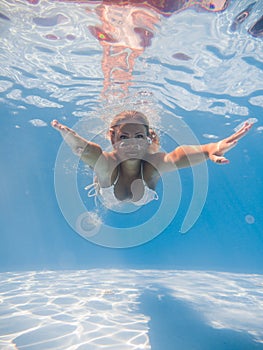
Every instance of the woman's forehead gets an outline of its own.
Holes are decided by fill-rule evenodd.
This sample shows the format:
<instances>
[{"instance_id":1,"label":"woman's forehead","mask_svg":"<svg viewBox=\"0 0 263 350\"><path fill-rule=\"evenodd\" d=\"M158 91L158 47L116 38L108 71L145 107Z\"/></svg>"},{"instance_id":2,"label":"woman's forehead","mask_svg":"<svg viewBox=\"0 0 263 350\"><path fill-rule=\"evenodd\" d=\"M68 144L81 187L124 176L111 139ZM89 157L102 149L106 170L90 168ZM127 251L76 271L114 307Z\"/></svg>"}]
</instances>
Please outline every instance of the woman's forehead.
<instances>
[{"instance_id":1,"label":"woman's forehead","mask_svg":"<svg viewBox=\"0 0 263 350\"><path fill-rule=\"evenodd\" d=\"M118 125L118 130L123 132L126 131L130 131L134 132L136 131L145 133L147 132L147 128L144 124L140 123L123 123L125 124Z\"/></svg>"}]
</instances>

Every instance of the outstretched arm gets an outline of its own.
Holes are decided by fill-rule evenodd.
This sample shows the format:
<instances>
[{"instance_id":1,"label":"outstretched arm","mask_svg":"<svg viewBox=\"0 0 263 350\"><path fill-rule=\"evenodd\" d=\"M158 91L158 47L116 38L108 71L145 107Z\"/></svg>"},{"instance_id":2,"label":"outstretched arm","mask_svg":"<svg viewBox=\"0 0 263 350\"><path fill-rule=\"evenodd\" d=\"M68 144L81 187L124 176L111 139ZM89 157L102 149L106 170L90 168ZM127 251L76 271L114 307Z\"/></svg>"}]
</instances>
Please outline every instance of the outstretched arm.
<instances>
[{"instance_id":1,"label":"outstretched arm","mask_svg":"<svg viewBox=\"0 0 263 350\"><path fill-rule=\"evenodd\" d=\"M210 160L216 163L222 164L229 163L228 159L224 157L224 154L230 150L237 145L239 139L240 139L246 135L253 125L253 123L245 122L243 126L235 133L224 139L216 143L213 143L209 145L208 149L208 153Z\"/></svg>"},{"instance_id":2,"label":"outstretched arm","mask_svg":"<svg viewBox=\"0 0 263 350\"><path fill-rule=\"evenodd\" d=\"M228 159L223 155L237 145L239 139L246 135L251 128L254 123L245 122L243 126L237 132L222 140L218 142L202 145L184 146L180 146L170 153L166 154L161 165L160 170L167 171L171 171L180 168L192 166L200 163L208 159L216 163L220 164L224 164L229 163Z\"/></svg>"},{"instance_id":3,"label":"outstretched arm","mask_svg":"<svg viewBox=\"0 0 263 350\"><path fill-rule=\"evenodd\" d=\"M78 135L75 131L60 123L56 120L51 121L51 126L55 129L60 132L65 141L71 148L74 154L78 155L85 163L92 167L94 167L97 161L102 153L101 147L95 143L90 142Z\"/></svg>"}]
</instances>

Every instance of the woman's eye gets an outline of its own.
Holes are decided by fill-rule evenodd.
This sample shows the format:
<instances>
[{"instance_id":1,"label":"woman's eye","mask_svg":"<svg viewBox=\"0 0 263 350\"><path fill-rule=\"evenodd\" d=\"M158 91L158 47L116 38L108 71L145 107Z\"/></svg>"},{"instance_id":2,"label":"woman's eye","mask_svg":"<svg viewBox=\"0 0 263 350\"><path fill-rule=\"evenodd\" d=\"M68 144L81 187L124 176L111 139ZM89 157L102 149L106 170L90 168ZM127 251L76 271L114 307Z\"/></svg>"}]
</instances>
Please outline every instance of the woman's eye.
<instances>
[{"instance_id":1,"label":"woman's eye","mask_svg":"<svg viewBox=\"0 0 263 350\"><path fill-rule=\"evenodd\" d=\"M135 138L143 139L144 137L144 135L140 134L135 136L137 137Z\"/></svg>"},{"instance_id":2,"label":"woman's eye","mask_svg":"<svg viewBox=\"0 0 263 350\"><path fill-rule=\"evenodd\" d=\"M121 140L129 138L125 135L121 135L120 138Z\"/></svg>"}]
</instances>

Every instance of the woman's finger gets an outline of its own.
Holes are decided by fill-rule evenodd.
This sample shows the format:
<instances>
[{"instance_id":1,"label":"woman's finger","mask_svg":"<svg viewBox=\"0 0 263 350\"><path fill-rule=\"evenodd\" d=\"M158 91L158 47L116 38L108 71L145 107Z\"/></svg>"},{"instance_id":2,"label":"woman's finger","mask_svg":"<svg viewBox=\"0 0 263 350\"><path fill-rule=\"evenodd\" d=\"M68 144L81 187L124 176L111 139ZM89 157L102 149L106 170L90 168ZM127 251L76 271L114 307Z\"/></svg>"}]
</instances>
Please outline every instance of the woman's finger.
<instances>
[{"instance_id":1,"label":"woman's finger","mask_svg":"<svg viewBox=\"0 0 263 350\"><path fill-rule=\"evenodd\" d=\"M226 158L222 156L220 156L212 155L210 159L214 162L218 164L225 164L229 163L229 160Z\"/></svg>"},{"instance_id":2,"label":"woman's finger","mask_svg":"<svg viewBox=\"0 0 263 350\"><path fill-rule=\"evenodd\" d=\"M232 141L227 141L225 149L226 150L228 151L229 150L236 146L238 142L238 140L234 140Z\"/></svg>"},{"instance_id":3,"label":"woman's finger","mask_svg":"<svg viewBox=\"0 0 263 350\"><path fill-rule=\"evenodd\" d=\"M243 126L242 126L240 130L239 130L228 138L226 139L230 141L241 139L239 138L241 138L249 131L253 124L251 124L247 122L245 122Z\"/></svg>"}]
</instances>

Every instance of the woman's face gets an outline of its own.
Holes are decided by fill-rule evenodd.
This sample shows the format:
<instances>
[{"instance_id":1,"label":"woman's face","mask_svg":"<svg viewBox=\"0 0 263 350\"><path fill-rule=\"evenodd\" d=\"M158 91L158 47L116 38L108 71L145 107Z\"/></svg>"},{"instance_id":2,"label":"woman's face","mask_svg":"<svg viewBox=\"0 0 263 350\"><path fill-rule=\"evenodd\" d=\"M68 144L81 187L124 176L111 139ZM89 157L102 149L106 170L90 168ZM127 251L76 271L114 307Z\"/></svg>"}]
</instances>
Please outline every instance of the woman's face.
<instances>
[{"instance_id":1,"label":"woman's face","mask_svg":"<svg viewBox=\"0 0 263 350\"><path fill-rule=\"evenodd\" d=\"M149 139L147 136L147 130L145 125L138 123L126 123L115 127L114 143L114 147L117 151L119 156L123 157L127 159L138 158L142 158L147 152L149 145Z\"/></svg>"}]
</instances>

